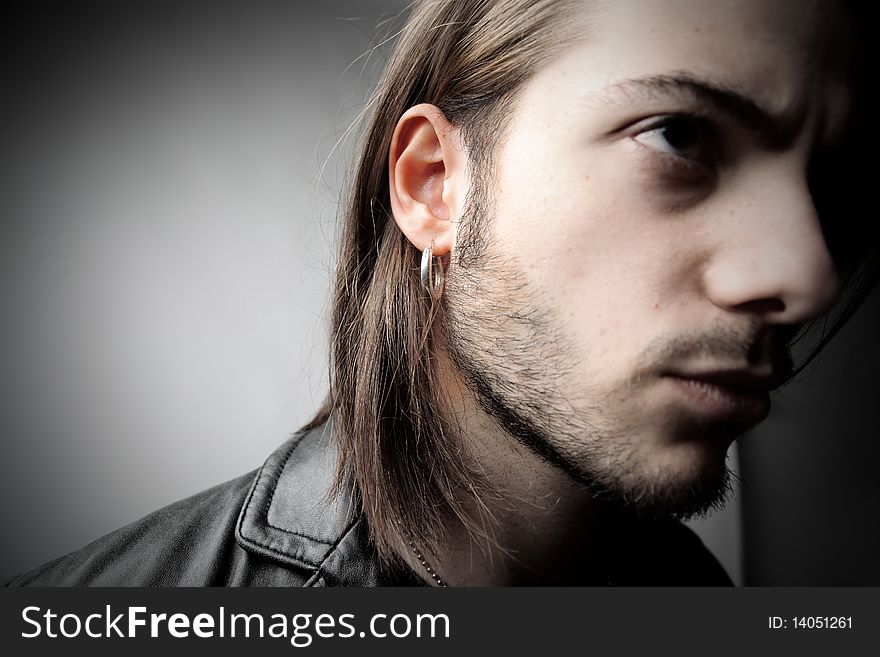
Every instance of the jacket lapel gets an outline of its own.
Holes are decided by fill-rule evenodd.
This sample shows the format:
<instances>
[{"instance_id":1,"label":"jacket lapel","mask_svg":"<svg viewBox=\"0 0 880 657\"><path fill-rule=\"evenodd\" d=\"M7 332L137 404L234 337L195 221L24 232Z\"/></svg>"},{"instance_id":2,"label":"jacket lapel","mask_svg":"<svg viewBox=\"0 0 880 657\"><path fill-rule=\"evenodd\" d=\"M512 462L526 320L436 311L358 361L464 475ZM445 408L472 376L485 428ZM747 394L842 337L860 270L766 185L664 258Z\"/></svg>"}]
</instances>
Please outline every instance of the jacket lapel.
<instances>
[{"instance_id":1,"label":"jacket lapel","mask_svg":"<svg viewBox=\"0 0 880 657\"><path fill-rule=\"evenodd\" d=\"M240 513L236 533L237 542L244 549L284 566L307 570L311 572L307 585L356 586L374 586L383 584L380 568L363 515L353 512L348 496L330 497L337 457L331 419L310 431L296 434L269 457L257 475Z\"/></svg>"}]
</instances>

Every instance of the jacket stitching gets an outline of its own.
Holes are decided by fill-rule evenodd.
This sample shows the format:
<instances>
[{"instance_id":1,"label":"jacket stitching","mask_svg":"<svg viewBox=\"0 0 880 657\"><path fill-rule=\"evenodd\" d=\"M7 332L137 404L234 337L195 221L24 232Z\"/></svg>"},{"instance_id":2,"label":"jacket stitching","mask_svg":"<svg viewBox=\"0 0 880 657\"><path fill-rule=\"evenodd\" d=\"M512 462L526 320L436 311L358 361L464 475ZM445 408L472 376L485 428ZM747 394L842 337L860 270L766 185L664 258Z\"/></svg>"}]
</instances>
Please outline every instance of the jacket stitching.
<instances>
[{"instance_id":1,"label":"jacket stitching","mask_svg":"<svg viewBox=\"0 0 880 657\"><path fill-rule=\"evenodd\" d=\"M346 529L341 536L331 548L325 557L318 565L314 576L306 584L306 586L314 586L316 578L323 579L324 575L323 571L324 565L327 561L336 551L341 543L350 535L354 528L361 519L358 515Z\"/></svg>"},{"instance_id":2,"label":"jacket stitching","mask_svg":"<svg viewBox=\"0 0 880 657\"><path fill-rule=\"evenodd\" d=\"M262 481L264 474L267 468L265 463L260 469L255 482L250 491L243 512L240 517L238 524L238 531L241 537L249 543L277 556L291 560L304 567L311 569L315 567L314 563L298 557L294 556L288 552L279 550L271 545L272 540L260 540L260 536L248 536L245 532L244 523L246 518L250 513L251 507L258 484ZM290 448L290 454L302 440L302 436L298 442ZM312 537L304 536L304 538L308 538L313 541Z\"/></svg>"},{"instance_id":3,"label":"jacket stitching","mask_svg":"<svg viewBox=\"0 0 880 657\"><path fill-rule=\"evenodd\" d=\"M260 468L255 481L248 494L248 497L238 523L238 529L240 534L244 537L244 523L245 519L250 513L251 505L254 499L256 491L260 483L262 483L264 473L267 469L268 461ZM290 454L299 443L299 441L290 448ZM277 487L277 478L273 477L276 485Z\"/></svg>"},{"instance_id":4,"label":"jacket stitching","mask_svg":"<svg viewBox=\"0 0 880 657\"><path fill-rule=\"evenodd\" d=\"M259 511L266 516L266 525L280 532L301 537L324 545L335 546L341 541L342 537L336 541L326 541L307 534L279 527L268 521L268 509L274 501L275 495L280 477L293 454L305 437L304 433L289 449L283 462L276 472L267 472L267 464L263 465L257 475L256 482L249 492L245 507L238 524L238 530L240 535L254 545L258 546L278 556L293 560L302 565L311 568L315 567L314 562L297 557L288 552L272 546L273 541L265 537L253 536L246 535L244 528L245 518L250 515L258 484L265 483L269 485L274 484L272 495L266 508ZM330 548L321 563L333 552L334 547Z\"/></svg>"},{"instance_id":5,"label":"jacket stitching","mask_svg":"<svg viewBox=\"0 0 880 657\"><path fill-rule=\"evenodd\" d=\"M287 455L280 467L278 475L275 479L275 486L265 510L266 520L267 525L279 531L289 534L300 536L325 545L333 545L335 541L320 539L305 533L277 526L270 521L268 515L268 510L274 503L275 496L278 489L278 483L288 463L296 450L302 442L302 437L292 448Z\"/></svg>"}]
</instances>

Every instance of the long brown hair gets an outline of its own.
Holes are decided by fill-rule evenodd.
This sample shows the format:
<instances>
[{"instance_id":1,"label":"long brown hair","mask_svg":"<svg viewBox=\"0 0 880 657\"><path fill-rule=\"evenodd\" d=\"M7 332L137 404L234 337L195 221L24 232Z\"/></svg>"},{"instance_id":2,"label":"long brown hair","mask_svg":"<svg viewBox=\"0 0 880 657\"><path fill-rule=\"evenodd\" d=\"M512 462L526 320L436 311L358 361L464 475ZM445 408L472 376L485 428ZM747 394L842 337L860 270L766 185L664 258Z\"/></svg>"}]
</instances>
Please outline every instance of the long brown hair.
<instances>
[{"instance_id":1,"label":"long brown hair","mask_svg":"<svg viewBox=\"0 0 880 657\"><path fill-rule=\"evenodd\" d=\"M413 6L380 83L367 105L370 112L346 205L333 292L330 349L331 392L309 426L319 425L331 415L339 452L337 492L350 491L358 495L354 507L364 511L380 556L389 563L397 558L392 546L414 541L430 552L449 517L456 517L473 532L481 531L461 504L461 490L477 497L487 492L478 474L460 457L453 430L441 418L434 379L430 327L435 308L419 280L420 255L389 216L388 153L397 119L410 107L423 102L438 106L452 124L459 127L469 155L469 168L484 181L513 95L522 83L574 36L567 24L569 0L425 0ZM485 186L477 179L471 186L478 193Z\"/></svg>"},{"instance_id":2,"label":"long brown hair","mask_svg":"<svg viewBox=\"0 0 880 657\"><path fill-rule=\"evenodd\" d=\"M324 423L332 414L339 455L335 492L355 495L353 509L364 511L380 556L389 563L398 559L393 546L415 542L430 554L449 518L456 518L475 535L483 532L462 504L462 492L476 501L490 493L478 474L460 456L454 431L444 423L433 379L431 322L436 309L419 282L419 254L389 216L388 153L396 122L407 109L419 103L434 103L461 132L468 153L473 195L484 194L491 175L494 147L503 133L517 89L543 64L588 28L570 19L570 0L424 0L414 5L379 85L367 104L368 118L342 221L341 245L333 288L330 348L330 393L308 428ZM823 339L810 355L808 361L859 305L876 278L876 266L865 270L866 244L875 244L876 230L868 241L849 240L841 270L850 292L839 309L838 321L824 324ZM855 191L849 192L838 210L852 210L856 201ZM834 204L834 189L827 198L817 191L817 206ZM466 226L464 217L460 235L477 235L480 227Z\"/></svg>"}]
</instances>

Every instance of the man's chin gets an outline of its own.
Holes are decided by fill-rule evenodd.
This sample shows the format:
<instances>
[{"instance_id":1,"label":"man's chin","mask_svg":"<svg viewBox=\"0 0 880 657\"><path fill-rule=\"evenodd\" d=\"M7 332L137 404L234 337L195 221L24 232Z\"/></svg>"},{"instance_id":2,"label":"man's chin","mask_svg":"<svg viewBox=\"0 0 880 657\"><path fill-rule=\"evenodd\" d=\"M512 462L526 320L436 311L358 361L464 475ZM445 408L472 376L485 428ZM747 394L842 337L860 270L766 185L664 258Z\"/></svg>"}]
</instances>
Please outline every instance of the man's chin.
<instances>
[{"instance_id":1,"label":"man's chin","mask_svg":"<svg viewBox=\"0 0 880 657\"><path fill-rule=\"evenodd\" d=\"M643 510L636 507L635 511L640 514L645 513L652 515L667 515L683 520L705 517L723 508L731 496L732 492L731 478L729 470L725 467L721 476L684 485L667 493L666 498L661 498L654 502L653 506Z\"/></svg>"},{"instance_id":2,"label":"man's chin","mask_svg":"<svg viewBox=\"0 0 880 657\"><path fill-rule=\"evenodd\" d=\"M706 516L722 508L728 500L732 492L732 475L727 465L724 451L713 453L709 449L698 455L691 454L691 459L668 459L661 465L656 461L643 463L641 468L631 467L631 463L625 469L609 464L605 467L584 469L575 467L567 469L571 476L589 488L596 497L611 507L637 515L655 518L672 517L684 520Z\"/></svg>"},{"instance_id":3,"label":"man's chin","mask_svg":"<svg viewBox=\"0 0 880 657\"><path fill-rule=\"evenodd\" d=\"M617 495L619 504L625 509L639 516L658 517L672 517L682 520L704 517L724 507L732 492L731 476L729 468L723 464L720 468L703 472L697 477L667 477L660 481L647 479L623 486Z\"/></svg>"}]
</instances>

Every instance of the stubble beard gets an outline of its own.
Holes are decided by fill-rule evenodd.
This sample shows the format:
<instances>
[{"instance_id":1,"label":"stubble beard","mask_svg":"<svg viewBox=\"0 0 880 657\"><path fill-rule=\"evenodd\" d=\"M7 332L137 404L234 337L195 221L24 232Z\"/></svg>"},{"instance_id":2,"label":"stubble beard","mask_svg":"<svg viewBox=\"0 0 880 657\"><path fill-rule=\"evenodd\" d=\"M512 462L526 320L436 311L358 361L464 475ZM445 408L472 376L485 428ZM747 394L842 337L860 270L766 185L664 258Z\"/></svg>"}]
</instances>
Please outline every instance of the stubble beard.
<instances>
[{"instance_id":1,"label":"stubble beard","mask_svg":"<svg viewBox=\"0 0 880 657\"><path fill-rule=\"evenodd\" d=\"M476 193L459 231L460 248L455 248L448 270L440 317L445 348L464 384L477 403L511 439L526 447L537 457L559 469L608 506L644 516L687 518L704 515L723 506L732 491L730 471L724 459L714 467L702 470L698 477L680 478L677 474L662 473L642 453L638 428L628 421L624 413L609 413L611 395L618 400L627 390L603 391L589 389L575 400L570 391L583 383L575 372L575 350L549 308L540 305L541 291L532 289L519 271L514 257L504 255L489 237L490 205Z\"/></svg>"}]
</instances>

